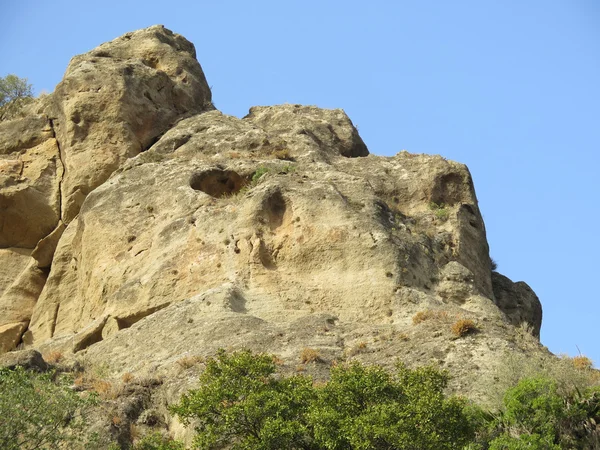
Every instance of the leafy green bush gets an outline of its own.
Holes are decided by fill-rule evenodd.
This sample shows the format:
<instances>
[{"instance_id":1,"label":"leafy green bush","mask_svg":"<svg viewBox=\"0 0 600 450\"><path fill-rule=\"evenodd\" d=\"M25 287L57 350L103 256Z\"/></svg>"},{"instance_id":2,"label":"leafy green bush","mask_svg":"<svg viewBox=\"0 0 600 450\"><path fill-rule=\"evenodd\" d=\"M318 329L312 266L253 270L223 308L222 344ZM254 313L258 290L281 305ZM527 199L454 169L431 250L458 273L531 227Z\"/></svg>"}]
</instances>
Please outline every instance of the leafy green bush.
<instances>
[{"instance_id":1,"label":"leafy green bush","mask_svg":"<svg viewBox=\"0 0 600 450\"><path fill-rule=\"evenodd\" d=\"M411 370L399 363L395 375L378 366L364 366L356 361L348 366L339 366L332 369L330 382L318 389L317 401L312 405L308 416L318 448L333 449L415 449L428 450L460 449L472 440L475 432L465 412L465 402L457 397L446 398L444 392L448 379L447 373L428 367Z\"/></svg>"},{"instance_id":2,"label":"leafy green bush","mask_svg":"<svg viewBox=\"0 0 600 450\"><path fill-rule=\"evenodd\" d=\"M68 387L66 379L50 374L42 374L19 368L12 370L0 369L0 442L3 450L52 449L82 441L84 437L84 411L93 402L93 398L84 399Z\"/></svg>"},{"instance_id":3,"label":"leafy green bush","mask_svg":"<svg viewBox=\"0 0 600 450\"><path fill-rule=\"evenodd\" d=\"M574 391L568 395L561 395L556 382L548 378L538 377L524 379L506 392L504 399L504 408L492 423L497 437L491 440L489 450L508 450L531 449L538 450L583 449L600 448L600 431L596 425L600 420L600 390L589 390L585 392Z\"/></svg>"},{"instance_id":4,"label":"leafy green bush","mask_svg":"<svg viewBox=\"0 0 600 450\"><path fill-rule=\"evenodd\" d=\"M200 388L183 396L180 403L170 408L187 424L195 421L197 434L194 444L199 448L211 448L230 445L235 449L379 449L406 448L426 450L460 449L474 437L473 427L464 412L465 403L457 398L446 398L443 392L448 379L447 374L431 368L411 370L399 365L396 373L392 374L379 367L362 365L357 362L332 369L330 382L322 386L313 386L311 377L303 376L282 377L275 375L276 366L272 356L242 351L231 354L220 351L217 357L208 361L206 371L200 376Z\"/></svg>"}]
</instances>

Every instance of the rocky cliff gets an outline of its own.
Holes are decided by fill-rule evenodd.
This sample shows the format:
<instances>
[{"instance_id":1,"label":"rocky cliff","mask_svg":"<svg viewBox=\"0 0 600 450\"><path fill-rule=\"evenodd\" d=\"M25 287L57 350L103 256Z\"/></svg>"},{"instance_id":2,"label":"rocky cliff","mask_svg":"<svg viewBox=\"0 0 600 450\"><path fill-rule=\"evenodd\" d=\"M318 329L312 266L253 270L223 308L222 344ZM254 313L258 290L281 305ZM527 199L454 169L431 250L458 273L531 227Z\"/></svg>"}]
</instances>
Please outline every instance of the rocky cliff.
<instances>
[{"instance_id":1,"label":"rocky cliff","mask_svg":"<svg viewBox=\"0 0 600 450\"><path fill-rule=\"evenodd\" d=\"M483 380L508 352L545 353L538 341L542 313L539 299L524 282L515 283L492 270L484 226L468 167L441 157L401 152L392 157L372 156L345 112L300 105L253 107L244 119L225 115L213 108L210 91L192 43L160 25L122 36L72 60L55 92L28 105L21 115L0 123L0 352L30 347L90 366L102 367L112 376L150 374L168 379L162 401L173 401L190 381L176 368L179 360L213 354L216 349L245 347L277 354L290 370L307 370L325 378L330 363L350 358L390 365L399 358L413 365L435 363L455 373L454 387L474 397L484 397ZM451 330L460 320L473 324L465 334ZM300 355L309 348L319 356L309 365Z\"/></svg>"}]
</instances>

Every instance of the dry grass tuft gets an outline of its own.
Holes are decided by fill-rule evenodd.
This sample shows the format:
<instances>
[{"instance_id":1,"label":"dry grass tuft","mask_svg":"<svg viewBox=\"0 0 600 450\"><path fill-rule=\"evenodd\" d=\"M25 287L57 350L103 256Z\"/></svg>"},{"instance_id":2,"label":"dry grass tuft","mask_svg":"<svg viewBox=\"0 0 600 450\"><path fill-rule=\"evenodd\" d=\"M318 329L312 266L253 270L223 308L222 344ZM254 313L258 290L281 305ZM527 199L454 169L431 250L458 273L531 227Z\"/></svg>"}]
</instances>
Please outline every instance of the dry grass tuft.
<instances>
[{"instance_id":1,"label":"dry grass tuft","mask_svg":"<svg viewBox=\"0 0 600 450\"><path fill-rule=\"evenodd\" d=\"M273 155L276 159L283 160L293 161L294 160L290 153L288 149L281 149L273 152Z\"/></svg>"},{"instance_id":2,"label":"dry grass tuft","mask_svg":"<svg viewBox=\"0 0 600 450\"><path fill-rule=\"evenodd\" d=\"M448 312L441 310L428 309L421 311L417 312L413 317L412 321L414 325L433 319L440 320L448 319L450 316Z\"/></svg>"},{"instance_id":3,"label":"dry grass tuft","mask_svg":"<svg viewBox=\"0 0 600 450\"><path fill-rule=\"evenodd\" d=\"M478 327L474 321L470 319L460 319L454 323L451 328L452 333L457 337L462 337L474 332L478 331Z\"/></svg>"},{"instance_id":4,"label":"dry grass tuft","mask_svg":"<svg viewBox=\"0 0 600 450\"><path fill-rule=\"evenodd\" d=\"M583 355L578 355L580 356L576 356L571 359L572 362L574 367L579 370L585 370L592 369L593 367L593 363L591 359Z\"/></svg>"},{"instance_id":5,"label":"dry grass tuft","mask_svg":"<svg viewBox=\"0 0 600 450\"><path fill-rule=\"evenodd\" d=\"M124 383L128 383L134 380L134 378L135 378L133 374L129 372L122 374L122 382Z\"/></svg>"},{"instance_id":6,"label":"dry grass tuft","mask_svg":"<svg viewBox=\"0 0 600 450\"><path fill-rule=\"evenodd\" d=\"M304 348L301 353L300 355L300 359L303 364L314 362L318 362L321 360L319 352L317 350L309 348Z\"/></svg>"},{"instance_id":7,"label":"dry grass tuft","mask_svg":"<svg viewBox=\"0 0 600 450\"><path fill-rule=\"evenodd\" d=\"M61 352L57 351L53 351L44 356L43 358L47 363L54 364L55 364L59 362L63 359L63 355Z\"/></svg>"},{"instance_id":8,"label":"dry grass tuft","mask_svg":"<svg viewBox=\"0 0 600 450\"><path fill-rule=\"evenodd\" d=\"M96 379L91 382L91 386L92 390L98 394L102 399L107 400L114 400L118 398L122 393L123 389L122 385L115 385L109 381L104 380L100 379Z\"/></svg>"},{"instance_id":9,"label":"dry grass tuft","mask_svg":"<svg viewBox=\"0 0 600 450\"><path fill-rule=\"evenodd\" d=\"M198 355L194 355L196 356L187 356L180 359L175 362L180 366L182 370L186 370L202 362L203 362L203 358Z\"/></svg>"}]
</instances>

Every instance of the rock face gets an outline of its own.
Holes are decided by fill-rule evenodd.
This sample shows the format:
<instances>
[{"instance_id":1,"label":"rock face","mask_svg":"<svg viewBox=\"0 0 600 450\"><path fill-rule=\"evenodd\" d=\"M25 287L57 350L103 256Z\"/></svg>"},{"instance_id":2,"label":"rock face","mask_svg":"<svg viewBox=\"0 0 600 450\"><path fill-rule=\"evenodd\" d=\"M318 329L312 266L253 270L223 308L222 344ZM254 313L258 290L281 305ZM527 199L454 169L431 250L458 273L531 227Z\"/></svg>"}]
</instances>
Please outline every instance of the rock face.
<instances>
[{"instance_id":1,"label":"rock face","mask_svg":"<svg viewBox=\"0 0 600 450\"><path fill-rule=\"evenodd\" d=\"M539 337L542 321L542 307L538 298L531 288L526 283L522 282L513 283L510 279L498 273L494 272L492 275L492 282L495 299L497 305L506 315L512 324L516 326L525 325L531 328L533 335Z\"/></svg>"},{"instance_id":2,"label":"rock face","mask_svg":"<svg viewBox=\"0 0 600 450\"><path fill-rule=\"evenodd\" d=\"M504 351L516 351L513 325L528 324L535 336L539 336L541 305L529 287L492 272L485 230L470 174L466 166L440 157L402 152L392 157L372 156L345 112L298 105L255 107L242 119L225 115L211 107L209 90L191 43L161 26L157 26L125 35L71 61L64 78L53 94L36 102L23 117L0 124L0 352L22 345L45 351L56 350L108 368L114 373L172 370L173 363L193 351L206 356L220 347L233 348L244 346L276 353L292 365L303 347L317 348L325 362L354 357L387 365L399 357L412 364L437 363L459 375L455 387L475 396L484 394L478 373L497 365ZM475 321L481 332L456 341L450 326L461 318ZM537 342L528 351L544 351Z\"/></svg>"},{"instance_id":3,"label":"rock face","mask_svg":"<svg viewBox=\"0 0 600 450\"><path fill-rule=\"evenodd\" d=\"M146 149L178 120L188 115L213 108L209 89L191 43L160 25L128 34L72 59L63 79L54 93L26 106L22 115L14 114L14 119L0 123L0 249L16 248L15 253L32 252L35 268L30 264L25 272L14 275L18 262L6 262L11 267L0 271L0 288L9 298L0 297L0 311L19 310L19 323L15 322L12 315L0 314L0 339L8 333L17 344L20 340L20 332L27 327L33 308L47 275L43 270L50 267L54 251L64 228L77 214L86 195L105 181L124 161Z\"/></svg>"},{"instance_id":4,"label":"rock face","mask_svg":"<svg viewBox=\"0 0 600 450\"><path fill-rule=\"evenodd\" d=\"M201 68L197 61L193 44L160 25L128 34L72 59L61 82L56 88L52 109L57 135L64 157L65 171L62 196L63 205L62 218L67 223L76 215L83 200L88 193L101 184L127 159L145 150L178 119L188 114L212 108L210 91Z\"/></svg>"}]
</instances>

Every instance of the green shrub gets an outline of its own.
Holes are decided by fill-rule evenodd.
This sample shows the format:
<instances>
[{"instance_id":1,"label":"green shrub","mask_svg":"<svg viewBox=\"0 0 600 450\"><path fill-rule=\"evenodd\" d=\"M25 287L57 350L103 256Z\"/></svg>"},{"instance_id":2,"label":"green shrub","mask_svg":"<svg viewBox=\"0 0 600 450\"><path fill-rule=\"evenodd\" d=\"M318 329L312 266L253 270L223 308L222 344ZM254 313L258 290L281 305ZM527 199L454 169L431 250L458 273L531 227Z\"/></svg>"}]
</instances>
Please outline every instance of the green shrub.
<instances>
[{"instance_id":1,"label":"green shrub","mask_svg":"<svg viewBox=\"0 0 600 450\"><path fill-rule=\"evenodd\" d=\"M0 107L15 100L32 97L32 86L27 81L27 79L17 77L16 75L10 74L5 77L0 77Z\"/></svg>"},{"instance_id":2,"label":"green shrub","mask_svg":"<svg viewBox=\"0 0 600 450\"><path fill-rule=\"evenodd\" d=\"M325 385L314 386L310 377L297 375L290 377L275 376L276 366L272 356L242 351L230 354L220 351L217 357L208 361L206 371L200 376L200 388L183 396L179 404L170 408L187 424L195 421L197 434L194 443L199 448L212 448L230 445L235 449L374 449L411 448L423 450L460 449L474 437L474 429L468 416L464 413L465 402L457 398L446 398L443 392L448 380L447 374L432 368L411 370L399 364L396 373L390 373L381 367L364 366L357 362L332 369L331 380Z\"/></svg>"},{"instance_id":3,"label":"green shrub","mask_svg":"<svg viewBox=\"0 0 600 450\"><path fill-rule=\"evenodd\" d=\"M521 380L517 385L506 392L504 399L504 408L491 423L497 437L491 440L489 450L510 450L531 449L538 450L583 449L600 448L600 431L596 425L600 419L600 390L588 390L583 392L576 390L567 395L561 395L556 381L548 378L536 377Z\"/></svg>"},{"instance_id":4,"label":"green shrub","mask_svg":"<svg viewBox=\"0 0 600 450\"><path fill-rule=\"evenodd\" d=\"M430 202L429 206L430 210L432 210L437 219L438 219L442 222L444 222L449 218L449 214L448 209L447 209L445 204L443 203L438 204L434 202Z\"/></svg>"},{"instance_id":5,"label":"green shrub","mask_svg":"<svg viewBox=\"0 0 600 450\"><path fill-rule=\"evenodd\" d=\"M221 349L216 358L207 360L205 372L200 376L200 388L184 395L179 404L170 408L188 425L193 418L197 435L193 443L199 448L211 448L232 444L235 449L284 449L305 448L309 433L302 413L308 406L314 394L311 380L306 377L277 378L273 376L276 370L276 366L272 356L241 351L229 355Z\"/></svg>"},{"instance_id":6,"label":"green shrub","mask_svg":"<svg viewBox=\"0 0 600 450\"><path fill-rule=\"evenodd\" d=\"M3 450L52 449L84 441L84 411L94 402L93 398L85 399L68 387L68 379L50 374L41 374L20 368L14 370L0 369L0 440Z\"/></svg>"},{"instance_id":7,"label":"green shrub","mask_svg":"<svg viewBox=\"0 0 600 450\"><path fill-rule=\"evenodd\" d=\"M429 450L460 449L473 439L475 430L465 411L465 401L455 397L446 398L444 392L448 379L447 373L428 367L411 370L399 363L396 373L391 373L380 367L362 365L356 361L347 366L339 366L332 369L330 382L317 389L317 400L311 406L308 416L318 448L333 449L413 449Z\"/></svg>"},{"instance_id":8,"label":"green shrub","mask_svg":"<svg viewBox=\"0 0 600 450\"><path fill-rule=\"evenodd\" d=\"M27 81L27 79L20 78L11 74L4 77L0 77L0 121L12 119L18 117L23 107L32 101L32 87Z\"/></svg>"}]
</instances>

